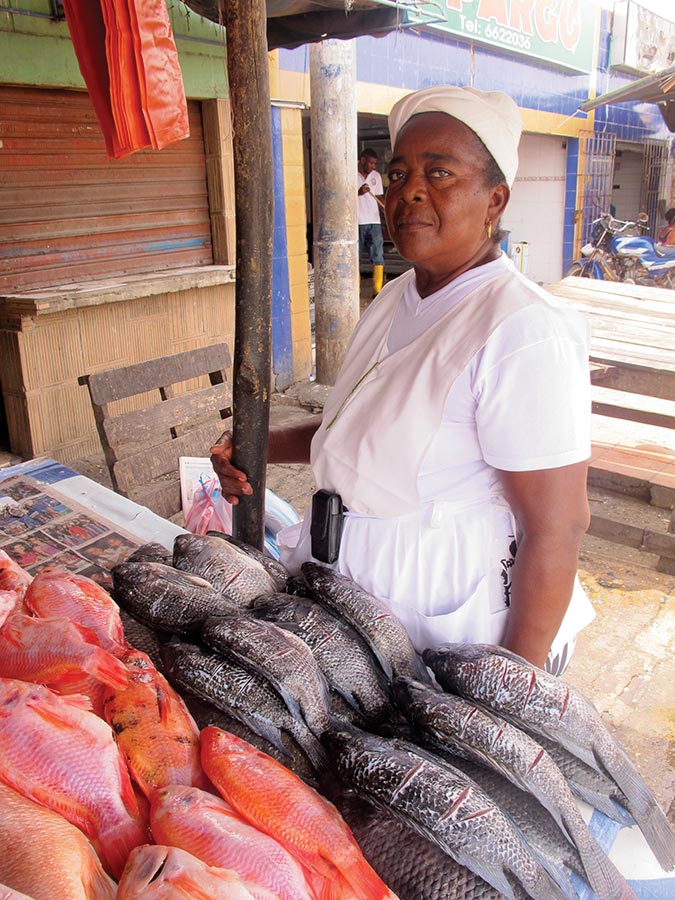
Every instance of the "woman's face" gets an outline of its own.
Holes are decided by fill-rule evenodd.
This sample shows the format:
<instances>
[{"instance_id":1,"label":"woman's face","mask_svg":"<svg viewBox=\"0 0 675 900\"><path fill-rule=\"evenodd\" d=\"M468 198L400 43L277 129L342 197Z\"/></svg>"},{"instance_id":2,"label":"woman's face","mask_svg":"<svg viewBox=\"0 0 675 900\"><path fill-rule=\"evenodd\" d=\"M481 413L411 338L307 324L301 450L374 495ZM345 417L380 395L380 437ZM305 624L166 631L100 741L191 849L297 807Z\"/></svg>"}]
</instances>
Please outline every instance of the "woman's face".
<instances>
[{"instance_id":1,"label":"woman's face","mask_svg":"<svg viewBox=\"0 0 675 900\"><path fill-rule=\"evenodd\" d=\"M495 228L509 197L508 187L503 183L495 187L487 187L486 179L487 152L475 134L461 122L442 113L424 113L411 118L398 134L389 168L389 185L385 199L387 226L399 253L419 270L430 273L434 282L451 280L456 275L497 255L497 247L487 236L487 219Z\"/></svg>"}]
</instances>

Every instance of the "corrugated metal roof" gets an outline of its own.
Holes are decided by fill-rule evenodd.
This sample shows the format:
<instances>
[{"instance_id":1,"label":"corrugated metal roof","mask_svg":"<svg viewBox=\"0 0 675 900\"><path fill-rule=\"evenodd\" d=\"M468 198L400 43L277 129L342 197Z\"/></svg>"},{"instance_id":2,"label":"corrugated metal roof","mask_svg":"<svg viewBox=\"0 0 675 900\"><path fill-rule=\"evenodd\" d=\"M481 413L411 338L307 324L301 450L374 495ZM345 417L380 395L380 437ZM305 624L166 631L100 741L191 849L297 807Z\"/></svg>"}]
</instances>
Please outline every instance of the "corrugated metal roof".
<instances>
[{"instance_id":1,"label":"corrugated metal roof","mask_svg":"<svg viewBox=\"0 0 675 900\"><path fill-rule=\"evenodd\" d=\"M608 104L624 102L652 102L658 105L666 125L670 131L675 131L675 65L658 73L646 76L622 87L588 100L581 104L579 109L583 111L589 111Z\"/></svg>"},{"instance_id":2,"label":"corrugated metal roof","mask_svg":"<svg viewBox=\"0 0 675 900\"><path fill-rule=\"evenodd\" d=\"M646 76L622 87L606 93L582 103L579 108L584 111L589 111L603 105L627 101L658 102L675 99L675 65L658 73Z\"/></svg>"}]
</instances>

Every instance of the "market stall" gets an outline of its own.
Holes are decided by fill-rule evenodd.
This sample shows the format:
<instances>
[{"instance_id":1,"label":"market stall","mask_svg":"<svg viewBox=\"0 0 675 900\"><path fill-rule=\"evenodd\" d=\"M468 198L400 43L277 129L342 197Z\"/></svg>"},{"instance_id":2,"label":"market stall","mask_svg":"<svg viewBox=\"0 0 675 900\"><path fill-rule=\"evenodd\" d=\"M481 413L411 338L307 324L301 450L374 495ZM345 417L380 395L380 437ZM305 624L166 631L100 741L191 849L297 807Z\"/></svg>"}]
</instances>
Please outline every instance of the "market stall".
<instances>
[{"instance_id":1,"label":"market stall","mask_svg":"<svg viewBox=\"0 0 675 900\"><path fill-rule=\"evenodd\" d=\"M425 726L406 718L415 704L407 686L413 676L420 679L416 689L424 698L426 674L406 650L402 634L396 640L354 618L348 606L340 607L345 580L316 565L305 568L305 593L321 600L323 613L332 629L360 631L359 653L368 656L368 666L390 685L395 682L395 706L385 696L377 713L371 697L345 704L345 682L339 707L325 706L324 679L333 686L354 667L354 647L341 659L339 645L333 646L333 669L316 649L325 640L309 633L305 610L311 599L278 592L291 587L282 566L268 557L265 562L249 547L248 554L217 537L194 535L52 460L41 460L5 469L0 476L0 558L10 559L27 573L26 603L37 604L49 578L65 579L80 575L79 588L89 582L108 586L122 608L126 642L147 641L143 680L148 681L150 670L169 682L188 705L191 719L209 746L219 746L223 734L244 737L247 754L262 750L267 755L250 758L251 773L269 758L266 788L288 776L301 804L323 793L336 803L355 834L369 863L401 899L511 896L509 883L490 866L478 846L489 848L488 858L505 851L515 869L512 876L526 878L527 867L517 876L517 857L523 846L546 860L544 882L553 893L542 893L534 882L525 888L525 896L561 896L589 898L596 896L586 882L596 876L569 871L563 876L555 872L572 848L559 833L557 839L541 803L551 804L545 795L558 776L552 769L532 797L517 790L514 808L514 787L493 772L489 791L479 766L453 755L422 739ZM647 796L644 809L629 803L640 824L631 824L624 811L610 819L612 801L607 798L595 800L604 812L576 798L574 809L567 809L559 796L565 828L575 836L583 866L589 866L587 853L598 854L596 850L583 849L583 820L600 847L626 879L638 900L671 897L675 886L672 873L666 873L653 854L664 863L669 854L669 829ZM134 743L124 744L124 728L115 725L120 746L133 777L150 798L156 819L151 817L156 850L141 849L141 838L131 839L123 858L112 862L109 845L91 837L109 875L133 879L150 852L158 871L184 870L186 860L174 860L175 851L188 852L191 845L162 823L169 814L165 804L191 789L193 798L201 797L199 782L148 786L139 772ZM494 799L491 816L501 816L509 809L501 828L508 828L510 837L484 830L480 845L465 844L467 824L474 814L465 803L485 803L483 789ZM413 775L401 754L416 754L414 766L431 766L438 807L431 820L419 805L423 796L401 790ZM0 781L20 788L7 738L9 720L0 718L0 743L5 747ZM384 759L396 759L404 779L392 795L377 773ZM228 683L239 665L257 687L247 701ZM124 708L120 686L107 685L102 715L111 723L112 709ZM32 623L41 618L32 606L32 617L10 611L0 635L30 617ZM448 818L448 799L458 790L455 802L465 813ZM363 869L360 897L383 896L364 887L370 878ZM482 738L465 731L463 741L478 751ZM375 601L352 584L351 591L358 593L359 607ZM278 645L270 656L270 635L287 643L280 657ZM355 675L366 691L374 691L362 669ZM275 832L268 819L256 823L268 837ZM128 662L130 652L138 665L138 649L116 654ZM70 679L61 676L51 687L63 690ZM295 638L279 626L294 620ZM11 655L4 654L3 676L6 682ZM26 772L39 783L30 755ZM209 870L198 875L204 886L215 873ZM276 696L277 710L273 715L268 708L271 696ZM234 795L216 781L229 803ZM499 760L500 746L493 742L491 754ZM0 817L0 846L7 828ZM157 777L179 778L174 769ZM506 719L499 725L499 734L510 727ZM549 880L551 872L559 879L557 889ZM627 897L631 894L610 892L604 895ZM460 695L439 695L460 702ZM209 778L216 778L217 767L209 770ZM576 781L566 770L568 786ZM340 709L341 720L329 719ZM325 812L324 801L312 799ZM442 720L432 717L435 730ZM2 563L0 577L9 574ZM443 683L443 669L435 669L439 677ZM437 886L428 887L433 874ZM388 629L397 627L391 616ZM195 584L186 595L185 584ZM344 676L335 673L335 661ZM429 697L421 706L428 711ZM360 774L360 765L371 759ZM332 748L328 758L324 747ZM213 869L213 857L206 860Z\"/></svg>"}]
</instances>

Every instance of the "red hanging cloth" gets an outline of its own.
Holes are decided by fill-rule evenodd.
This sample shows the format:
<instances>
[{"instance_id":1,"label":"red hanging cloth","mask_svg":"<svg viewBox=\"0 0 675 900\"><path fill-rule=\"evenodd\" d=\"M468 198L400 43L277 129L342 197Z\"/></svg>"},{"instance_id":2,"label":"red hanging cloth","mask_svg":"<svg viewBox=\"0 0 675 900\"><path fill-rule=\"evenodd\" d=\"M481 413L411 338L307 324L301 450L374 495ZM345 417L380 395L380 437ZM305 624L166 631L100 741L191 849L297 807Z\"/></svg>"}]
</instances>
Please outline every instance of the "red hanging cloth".
<instances>
[{"instance_id":1,"label":"red hanging cloth","mask_svg":"<svg viewBox=\"0 0 675 900\"><path fill-rule=\"evenodd\" d=\"M182 77L165 0L63 0L65 14L78 62L104 135L108 156L118 158L145 148L160 149L168 144L189 136L187 109Z\"/></svg>"}]
</instances>

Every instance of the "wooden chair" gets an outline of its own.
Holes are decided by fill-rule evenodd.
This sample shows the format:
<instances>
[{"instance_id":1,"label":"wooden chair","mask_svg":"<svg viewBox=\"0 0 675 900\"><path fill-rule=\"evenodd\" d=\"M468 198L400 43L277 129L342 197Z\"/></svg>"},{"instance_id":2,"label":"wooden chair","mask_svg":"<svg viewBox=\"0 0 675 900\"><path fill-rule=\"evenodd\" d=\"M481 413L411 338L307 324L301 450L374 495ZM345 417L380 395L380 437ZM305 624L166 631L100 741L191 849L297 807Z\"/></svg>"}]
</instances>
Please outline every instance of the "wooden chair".
<instances>
[{"instance_id":1,"label":"wooden chair","mask_svg":"<svg viewBox=\"0 0 675 900\"><path fill-rule=\"evenodd\" d=\"M222 343L146 362L82 376L78 382L88 388L97 427L114 490L166 518L176 515L181 509L179 467L179 456L207 456L209 448L228 426L223 420L231 416L231 390L226 374L232 363L227 344ZM119 412L120 404L115 402L147 393L142 408ZM189 381L179 392L175 387ZM211 386L202 386L206 380L207 375Z\"/></svg>"}]
</instances>

